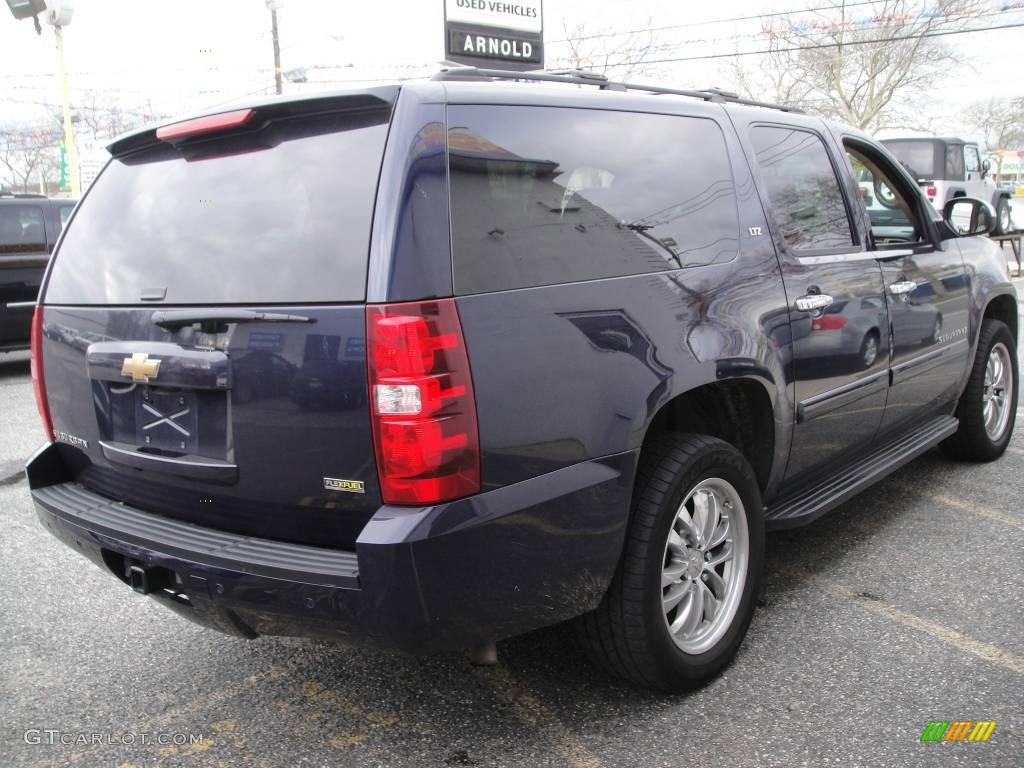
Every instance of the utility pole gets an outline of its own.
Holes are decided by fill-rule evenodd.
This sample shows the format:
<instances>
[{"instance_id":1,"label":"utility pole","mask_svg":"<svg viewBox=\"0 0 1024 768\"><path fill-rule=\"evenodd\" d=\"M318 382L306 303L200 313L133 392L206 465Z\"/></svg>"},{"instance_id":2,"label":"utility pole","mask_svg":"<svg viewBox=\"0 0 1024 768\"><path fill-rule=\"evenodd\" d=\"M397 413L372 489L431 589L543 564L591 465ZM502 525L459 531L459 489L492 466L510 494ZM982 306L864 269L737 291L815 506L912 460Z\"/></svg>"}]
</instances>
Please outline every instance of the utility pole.
<instances>
[{"instance_id":1,"label":"utility pole","mask_svg":"<svg viewBox=\"0 0 1024 768\"><path fill-rule=\"evenodd\" d=\"M63 123L65 148L69 168L71 193L73 197L78 198L81 193L77 153L74 140L65 67L62 27L56 24L54 27L58 57L58 74L63 106Z\"/></svg>"},{"instance_id":2,"label":"utility pole","mask_svg":"<svg viewBox=\"0 0 1024 768\"><path fill-rule=\"evenodd\" d=\"M42 29L37 15L44 14L47 23L54 27L58 61L58 76L62 99L64 143L69 172L71 192L73 196L80 197L81 193L77 155L72 128L72 122L65 67L63 39L63 28L70 24L73 14L74 0L7 0L10 11L17 20L32 18L37 34L42 35Z\"/></svg>"},{"instance_id":3,"label":"utility pole","mask_svg":"<svg viewBox=\"0 0 1024 768\"><path fill-rule=\"evenodd\" d=\"M274 60L275 91L278 95L283 94L278 27L277 12L281 5L280 0L266 0L266 4L271 13L272 29L272 37Z\"/></svg>"}]
</instances>

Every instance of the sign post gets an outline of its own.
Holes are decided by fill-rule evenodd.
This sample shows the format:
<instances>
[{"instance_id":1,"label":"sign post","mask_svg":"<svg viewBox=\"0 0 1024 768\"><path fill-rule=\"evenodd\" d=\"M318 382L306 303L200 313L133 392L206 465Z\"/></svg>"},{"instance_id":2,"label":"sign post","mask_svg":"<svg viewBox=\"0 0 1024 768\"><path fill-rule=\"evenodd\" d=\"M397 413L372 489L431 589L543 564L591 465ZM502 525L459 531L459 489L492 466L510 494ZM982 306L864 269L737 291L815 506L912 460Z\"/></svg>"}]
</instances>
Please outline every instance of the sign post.
<instances>
[{"instance_id":1,"label":"sign post","mask_svg":"<svg viewBox=\"0 0 1024 768\"><path fill-rule=\"evenodd\" d=\"M59 148L59 187L61 191L71 192L71 184L68 161L68 156L64 140L61 141Z\"/></svg>"},{"instance_id":2,"label":"sign post","mask_svg":"<svg viewBox=\"0 0 1024 768\"><path fill-rule=\"evenodd\" d=\"M477 67L518 71L544 69L542 0L444 0L445 12L445 58L451 61Z\"/></svg>"}]
</instances>

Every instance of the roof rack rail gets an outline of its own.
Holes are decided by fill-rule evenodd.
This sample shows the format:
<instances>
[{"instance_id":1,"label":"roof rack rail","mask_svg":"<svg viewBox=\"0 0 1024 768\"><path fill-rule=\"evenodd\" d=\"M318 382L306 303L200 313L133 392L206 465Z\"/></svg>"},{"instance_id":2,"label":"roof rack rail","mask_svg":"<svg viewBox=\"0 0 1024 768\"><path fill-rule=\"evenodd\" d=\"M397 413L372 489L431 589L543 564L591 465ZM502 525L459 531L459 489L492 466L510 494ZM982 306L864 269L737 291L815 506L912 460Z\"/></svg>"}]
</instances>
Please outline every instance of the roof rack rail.
<instances>
[{"instance_id":1,"label":"roof rack rail","mask_svg":"<svg viewBox=\"0 0 1024 768\"><path fill-rule=\"evenodd\" d=\"M803 114L804 110L791 106L741 98L737 94L717 88L699 89L680 89L658 86L611 81L605 75L584 70L543 70L513 71L485 69L469 66L443 68L431 77L434 81L501 80L525 80L596 86L601 90L622 91L637 91L657 94L680 95L716 103L729 103L773 109L785 112Z\"/></svg>"}]
</instances>

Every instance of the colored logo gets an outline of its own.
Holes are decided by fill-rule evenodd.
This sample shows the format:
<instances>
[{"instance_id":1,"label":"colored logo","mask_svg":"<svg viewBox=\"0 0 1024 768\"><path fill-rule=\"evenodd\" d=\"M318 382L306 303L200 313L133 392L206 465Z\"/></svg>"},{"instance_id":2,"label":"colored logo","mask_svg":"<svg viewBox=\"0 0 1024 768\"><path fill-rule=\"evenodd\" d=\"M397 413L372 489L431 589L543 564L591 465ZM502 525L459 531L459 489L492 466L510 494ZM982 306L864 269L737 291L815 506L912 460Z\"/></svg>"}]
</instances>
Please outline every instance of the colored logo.
<instances>
[{"instance_id":1,"label":"colored logo","mask_svg":"<svg viewBox=\"0 0 1024 768\"><path fill-rule=\"evenodd\" d=\"M331 478L324 477L324 486L326 490L340 491L356 493L365 493L364 483L362 481Z\"/></svg>"},{"instance_id":2,"label":"colored logo","mask_svg":"<svg viewBox=\"0 0 1024 768\"><path fill-rule=\"evenodd\" d=\"M920 737L920 742L959 741L976 741L980 742L987 741L997 725L997 721L930 721Z\"/></svg>"},{"instance_id":3,"label":"colored logo","mask_svg":"<svg viewBox=\"0 0 1024 768\"><path fill-rule=\"evenodd\" d=\"M155 360L150 360L147 353L135 353L129 358L125 358L122 365L121 374L125 376L130 376L133 382L140 383L147 383L149 380L157 378L158 373L161 361L157 359Z\"/></svg>"}]
</instances>

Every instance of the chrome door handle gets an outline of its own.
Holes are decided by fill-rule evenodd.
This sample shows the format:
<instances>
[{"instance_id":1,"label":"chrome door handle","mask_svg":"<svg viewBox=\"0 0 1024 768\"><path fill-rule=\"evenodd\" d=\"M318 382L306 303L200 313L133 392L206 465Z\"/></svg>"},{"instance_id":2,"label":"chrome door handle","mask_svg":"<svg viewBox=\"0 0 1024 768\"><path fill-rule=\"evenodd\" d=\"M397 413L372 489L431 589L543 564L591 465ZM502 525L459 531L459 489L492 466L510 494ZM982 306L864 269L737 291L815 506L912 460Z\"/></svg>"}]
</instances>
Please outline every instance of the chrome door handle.
<instances>
[{"instance_id":1,"label":"chrome door handle","mask_svg":"<svg viewBox=\"0 0 1024 768\"><path fill-rule=\"evenodd\" d=\"M826 294L808 294L795 299L795 306L798 311L805 312L811 312L823 309L829 306L833 303L833 297Z\"/></svg>"},{"instance_id":2,"label":"chrome door handle","mask_svg":"<svg viewBox=\"0 0 1024 768\"><path fill-rule=\"evenodd\" d=\"M888 288L889 293L894 296L904 296L910 294L918 287L917 283L913 281L901 281L889 285Z\"/></svg>"}]
</instances>

